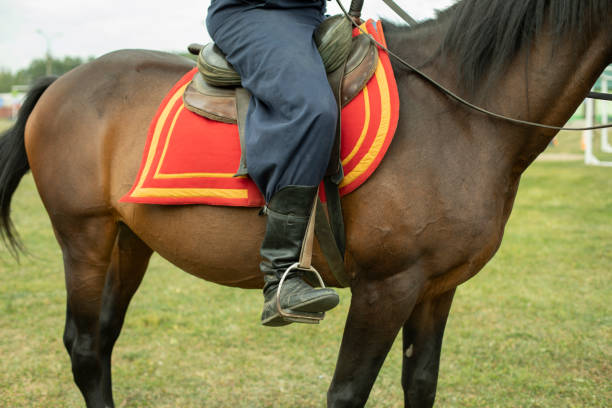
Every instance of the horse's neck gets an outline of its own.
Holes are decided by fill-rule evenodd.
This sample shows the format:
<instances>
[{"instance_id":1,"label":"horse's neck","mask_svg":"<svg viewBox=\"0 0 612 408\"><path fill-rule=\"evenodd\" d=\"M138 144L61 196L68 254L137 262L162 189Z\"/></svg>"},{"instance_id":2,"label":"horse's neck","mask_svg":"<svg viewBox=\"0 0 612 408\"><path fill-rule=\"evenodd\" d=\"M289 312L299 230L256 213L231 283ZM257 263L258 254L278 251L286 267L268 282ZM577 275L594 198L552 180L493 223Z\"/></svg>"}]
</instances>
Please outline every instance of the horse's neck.
<instances>
[{"instance_id":1,"label":"horse's neck","mask_svg":"<svg viewBox=\"0 0 612 408\"><path fill-rule=\"evenodd\" d=\"M560 46L553 51L550 39L543 37L538 39L531 50L519 54L502 80L492 88L486 99L487 106L492 110L510 117L557 126L563 126L575 111L612 57L612 44L610 40L610 31L606 29L595 35L592 41L586 42L582 45ZM508 142L519 147L515 153L516 168L523 170L543 151L557 132L534 127L522 127L511 125L504 125L500 130Z\"/></svg>"},{"instance_id":2,"label":"horse's neck","mask_svg":"<svg viewBox=\"0 0 612 408\"><path fill-rule=\"evenodd\" d=\"M504 76L496 83L488 87L485 92L471 97L461 94L458 77L450 59L437 56L432 57L432 52L440 43L445 27L441 26L418 30L398 40L408 60L417 66L424 61L423 70L445 86L489 110L509 117L558 126L562 126L572 115L612 57L611 31L607 26L594 35L592 40L579 45L559 46L553 50L552 41L544 36L540 36L531 49L519 53ZM402 118L415 123L412 143L437 143L441 146L457 139L469 142L473 150L471 155L498 164L497 169L501 172L512 171L517 177L543 151L557 132L539 128L519 126L484 116L445 98L441 93L406 71L398 70L398 84L403 105ZM438 112L439 116L421 118L424 109ZM418 109L409 105L423 103Z\"/></svg>"}]
</instances>

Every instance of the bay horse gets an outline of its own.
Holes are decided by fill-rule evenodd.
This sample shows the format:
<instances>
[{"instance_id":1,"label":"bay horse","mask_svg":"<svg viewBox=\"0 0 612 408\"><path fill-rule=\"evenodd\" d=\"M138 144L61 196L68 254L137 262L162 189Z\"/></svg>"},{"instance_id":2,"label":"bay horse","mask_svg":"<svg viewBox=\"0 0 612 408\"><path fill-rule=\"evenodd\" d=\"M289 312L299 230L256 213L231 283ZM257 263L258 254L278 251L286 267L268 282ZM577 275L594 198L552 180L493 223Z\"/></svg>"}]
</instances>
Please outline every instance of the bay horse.
<instances>
[{"instance_id":1,"label":"bay horse","mask_svg":"<svg viewBox=\"0 0 612 408\"><path fill-rule=\"evenodd\" d=\"M74 379L89 407L113 407L110 359L130 301L139 286L153 250L186 272L211 282L242 288L261 288L258 249L265 229L258 209L203 206L139 205L119 202L136 177L148 127L160 101L175 82L193 66L181 57L159 52L130 50L111 53L55 79L44 79L32 88L14 126L0 140L0 189L1 231L14 251L20 247L9 218L11 198L22 176L30 169L63 253L68 301L63 341L71 359ZM508 123L464 108L398 64L394 66L401 104L398 130L385 158L368 182L342 199L347 237L345 265L351 279L351 302L334 376L327 394L328 407L363 407L381 366L399 330L403 327L403 357L402 380L406 407L431 407L434 403L442 338L456 286L475 275L492 257L500 245L522 173L543 150L557 132ZM488 109L511 117L560 126L570 117L612 57L612 1L603 0L462 0L432 20L411 28L384 23L388 46L447 87ZM337 285L319 252L315 253L315 263L329 285Z\"/></svg>"}]
</instances>

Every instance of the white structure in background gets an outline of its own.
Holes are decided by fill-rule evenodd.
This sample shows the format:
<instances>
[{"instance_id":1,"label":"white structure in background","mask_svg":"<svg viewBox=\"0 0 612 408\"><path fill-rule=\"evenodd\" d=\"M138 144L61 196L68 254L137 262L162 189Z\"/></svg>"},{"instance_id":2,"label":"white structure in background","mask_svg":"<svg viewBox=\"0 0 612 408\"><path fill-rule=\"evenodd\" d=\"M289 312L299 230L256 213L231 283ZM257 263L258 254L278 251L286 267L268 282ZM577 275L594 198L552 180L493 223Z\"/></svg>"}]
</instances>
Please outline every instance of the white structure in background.
<instances>
[{"instance_id":1,"label":"white structure in background","mask_svg":"<svg viewBox=\"0 0 612 408\"><path fill-rule=\"evenodd\" d=\"M584 163L588 165L607 166L612 167L612 161L601 161L593 154L593 140L595 135L593 130L584 131L583 137L585 149ZM587 98L585 102L586 106L585 118L587 127L594 126L596 113L595 112L595 103L593 99ZM612 153L612 147L608 140L608 129L606 128L601 129L601 151L607 153ZM607 93L609 89L608 82L612 80L612 73L609 67L601 77L601 92ZM601 103L599 111L601 115L602 124L608 124L608 110L610 102L602 100L598 102Z\"/></svg>"},{"instance_id":2,"label":"white structure in background","mask_svg":"<svg viewBox=\"0 0 612 408\"><path fill-rule=\"evenodd\" d=\"M612 153L612 147L608 141L608 128L602 129L601 142L601 150L606 153ZM604 101L602 104L601 112L603 124L607 124L609 116L608 113L608 109L610 105L610 101ZM609 93L608 81L612 80L612 76L605 75L602 79L602 93Z\"/></svg>"}]
</instances>

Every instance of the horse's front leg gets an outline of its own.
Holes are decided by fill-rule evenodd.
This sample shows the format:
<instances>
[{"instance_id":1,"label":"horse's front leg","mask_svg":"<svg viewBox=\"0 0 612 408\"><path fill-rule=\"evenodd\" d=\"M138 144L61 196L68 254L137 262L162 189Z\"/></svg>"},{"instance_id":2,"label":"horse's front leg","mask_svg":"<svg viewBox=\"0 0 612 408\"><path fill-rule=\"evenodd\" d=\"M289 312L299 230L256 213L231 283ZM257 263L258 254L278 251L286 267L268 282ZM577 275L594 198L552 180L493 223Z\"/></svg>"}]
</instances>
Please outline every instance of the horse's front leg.
<instances>
[{"instance_id":1,"label":"horse's front leg","mask_svg":"<svg viewBox=\"0 0 612 408\"><path fill-rule=\"evenodd\" d=\"M329 408L352 407L361 407L365 405L375 380L387 354L399 330L410 315L423 285L422 274L415 270L410 270L379 280L360 277L352 285L352 298L335 373L329 389L327 399Z\"/></svg>"},{"instance_id":2,"label":"horse's front leg","mask_svg":"<svg viewBox=\"0 0 612 408\"><path fill-rule=\"evenodd\" d=\"M441 348L445 326L455 291L455 288L437 297L425 300L417 305L403 328L403 360L402 383L405 400L405 407L416 408L432 407L435 399Z\"/></svg>"}]
</instances>

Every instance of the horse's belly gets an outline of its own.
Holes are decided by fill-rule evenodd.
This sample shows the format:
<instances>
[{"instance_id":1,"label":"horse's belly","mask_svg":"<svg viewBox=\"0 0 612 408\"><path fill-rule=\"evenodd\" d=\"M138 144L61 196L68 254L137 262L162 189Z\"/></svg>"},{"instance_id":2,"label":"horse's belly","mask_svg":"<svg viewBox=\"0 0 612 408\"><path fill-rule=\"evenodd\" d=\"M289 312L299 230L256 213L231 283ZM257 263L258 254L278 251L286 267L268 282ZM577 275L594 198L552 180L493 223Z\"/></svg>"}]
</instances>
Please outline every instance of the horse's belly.
<instances>
[{"instance_id":1,"label":"horse's belly","mask_svg":"<svg viewBox=\"0 0 612 408\"><path fill-rule=\"evenodd\" d=\"M265 217L259 215L259 209L209 206L199 205L177 206L142 205L126 204L120 206L119 210L125 223L149 246L163 257L181 269L202 279L224 285L250 289L263 287L263 278L259 268L260 258L259 251L265 230ZM313 263L328 285L336 283L315 244L315 251Z\"/></svg>"},{"instance_id":2,"label":"horse's belly","mask_svg":"<svg viewBox=\"0 0 612 408\"><path fill-rule=\"evenodd\" d=\"M259 261L259 246L265 230L264 218L258 215L258 209L199 206L176 206L136 205L121 205L120 211L126 224L149 246L167 260L187 272L206 280L225 285L247 288L257 288L263 285L261 274L258 269Z\"/></svg>"}]
</instances>

